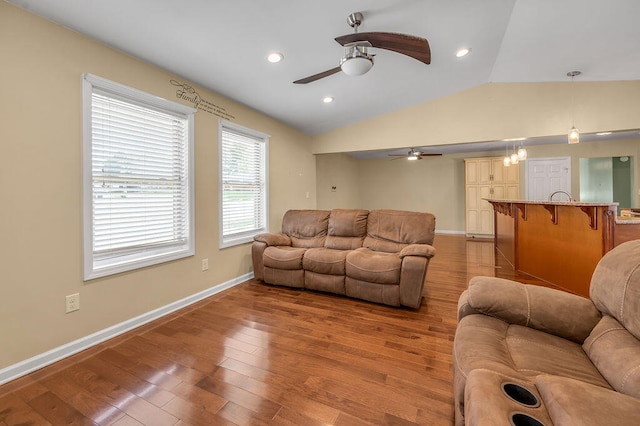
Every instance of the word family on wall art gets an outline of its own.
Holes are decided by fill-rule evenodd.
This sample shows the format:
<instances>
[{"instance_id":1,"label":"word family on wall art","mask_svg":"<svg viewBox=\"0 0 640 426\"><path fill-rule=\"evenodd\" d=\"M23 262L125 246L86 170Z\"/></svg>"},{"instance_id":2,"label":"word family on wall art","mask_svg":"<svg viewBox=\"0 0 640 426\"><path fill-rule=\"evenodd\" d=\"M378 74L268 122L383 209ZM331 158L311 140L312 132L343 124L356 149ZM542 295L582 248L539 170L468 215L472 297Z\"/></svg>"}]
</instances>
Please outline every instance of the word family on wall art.
<instances>
[{"instance_id":1,"label":"word family on wall art","mask_svg":"<svg viewBox=\"0 0 640 426\"><path fill-rule=\"evenodd\" d=\"M177 86L176 95L177 98L191 103L196 109L218 116L226 120L232 120L236 118L226 111L224 107L217 105L202 98L194 88L186 83L181 83L173 79L169 81L172 85Z\"/></svg>"}]
</instances>

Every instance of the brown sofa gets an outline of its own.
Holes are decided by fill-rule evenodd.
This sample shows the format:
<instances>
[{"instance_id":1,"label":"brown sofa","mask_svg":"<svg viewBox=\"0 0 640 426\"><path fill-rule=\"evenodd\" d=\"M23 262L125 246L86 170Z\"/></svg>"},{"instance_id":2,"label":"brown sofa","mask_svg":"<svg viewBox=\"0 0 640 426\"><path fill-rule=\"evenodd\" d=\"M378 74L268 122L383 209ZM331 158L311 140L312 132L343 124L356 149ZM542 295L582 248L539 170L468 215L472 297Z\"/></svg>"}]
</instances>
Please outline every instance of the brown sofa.
<instances>
[{"instance_id":1,"label":"brown sofa","mask_svg":"<svg viewBox=\"0 0 640 426\"><path fill-rule=\"evenodd\" d=\"M335 209L333 210L290 210L284 214L281 233L265 233L255 237L252 248L252 256L255 278L267 283L329 292L394 306L420 307L428 263L436 252L432 246L435 228L435 218L432 214L392 210L379 210Z\"/></svg>"},{"instance_id":2,"label":"brown sofa","mask_svg":"<svg viewBox=\"0 0 640 426\"><path fill-rule=\"evenodd\" d=\"M640 239L617 246L602 258L592 276L589 299L544 287L522 284L498 278L476 277L471 280L468 288L460 297L458 308L459 321L454 341L454 389L456 425L603 425L640 425Z\"/></svg>"}]
</instances>

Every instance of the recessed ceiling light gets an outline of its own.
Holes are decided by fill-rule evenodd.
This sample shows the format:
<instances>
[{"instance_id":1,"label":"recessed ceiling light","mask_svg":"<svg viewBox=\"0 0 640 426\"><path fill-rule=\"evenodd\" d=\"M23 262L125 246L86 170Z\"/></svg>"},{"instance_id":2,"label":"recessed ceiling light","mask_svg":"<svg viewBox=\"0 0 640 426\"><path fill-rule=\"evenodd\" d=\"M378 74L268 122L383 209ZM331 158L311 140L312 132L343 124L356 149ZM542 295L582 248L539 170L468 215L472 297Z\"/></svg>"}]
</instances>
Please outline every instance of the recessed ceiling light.
<instances>
[{"instance_id":1,"label":"recessed ceiling light","mask_svg":"<svg viewBox=\"0 0 640 426\"><path fill-rule=\"evenodd\" d=\"M284 56L281 52L272 52L267 56L267 60L271 63L277 63L283 60Z\"/></svg>"},{"instance_id":2,"label":"recessed ceiling light","mask_svg":"<svg viewBox=\"0 0 640 426\"><path fill-rule=\"evenodd\" d=\"M332 103L334 101L334 97L329 96L325 96L322 100L322 102L328 104L328 103Z\"/></svg>"},{"instance_id":3,"label":"recessed ceiling light","mask_svg":"<svg viewBox=\"0 0 640 426\"><path fill-rule=\"evenodd\" d=\"M595 134L598 136L602 136L609 135L613 132L600 132Z\"/></svg>"},{"instance_id":4,"label":"recessed ceiling light","mask_svg":"<svg viewBox=\"0 0 640 426\"><path fill-rule=\"evenodd\" d=\"M519 137L517 138L512 138L504 139L502 140L506 142L519 141L523 141L527 139L526 137Z\"/></svg>"},{"instance_id":5,"label":"recessed ceiling light","mask_svg":"<svg viewBox=\"0 0 640 426\"><path fill-rule=\"evenodd\" d=\"M456 57L458 57L458 58L466 56L471 50L471 48L460 48L456 53Z\"/></svg>"}]
</instances>

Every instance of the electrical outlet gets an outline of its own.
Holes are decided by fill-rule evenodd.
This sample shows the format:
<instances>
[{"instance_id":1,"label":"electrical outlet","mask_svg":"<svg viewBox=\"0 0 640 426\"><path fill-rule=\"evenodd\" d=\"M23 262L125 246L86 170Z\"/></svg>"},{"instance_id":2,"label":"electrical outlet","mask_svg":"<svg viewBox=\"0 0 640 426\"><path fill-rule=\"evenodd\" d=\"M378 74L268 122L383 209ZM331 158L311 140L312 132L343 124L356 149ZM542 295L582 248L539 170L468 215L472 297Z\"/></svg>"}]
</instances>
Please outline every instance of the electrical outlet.
<instances>
[{"instance_id":1,"label":"electrical outlet","mask_svg":"<svg viewBox=\"0 0 640 426\"><path fill-rule=\"evenodd\" d=\"M76 311L80 309L80 297L79 293L74 293L76 294L68 295L66 297L66 313L68 313Z\"/></svg>"},{"instance_id":2,"label":"electrical outlet","mask_svg":"<svg viewBox=\"0 0 640 426\"><path fill-rule=\"evenodd\" d=\"M201 264L202 271L207 271L209 268L208 258L204 259L202 259Z\"/></svg>"}]
</instances>

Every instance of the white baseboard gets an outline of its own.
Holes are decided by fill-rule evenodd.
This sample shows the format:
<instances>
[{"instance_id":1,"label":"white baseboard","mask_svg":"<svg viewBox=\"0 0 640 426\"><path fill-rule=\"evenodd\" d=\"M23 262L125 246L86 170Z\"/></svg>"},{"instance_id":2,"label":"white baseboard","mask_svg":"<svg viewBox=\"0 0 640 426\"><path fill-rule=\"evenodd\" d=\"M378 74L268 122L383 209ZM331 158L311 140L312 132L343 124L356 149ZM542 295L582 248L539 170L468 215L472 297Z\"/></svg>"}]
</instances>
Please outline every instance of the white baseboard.
<instances>
[{"instance_id":1,"label":"white baseboard","mask_svg":"<svg viewBox=\"0 0 640 426\"><path fill-rule=\"evenodd\" d=\"M6 383L72 355L145 324L175 311L181 309L208 297L233 287L254 277L253 271L241 276L166 305L79 339L53 349L20 362L9 366L0 370L0 385Z\"/></svg>"},{"instance_id":2,"label":"white baseboard","mask_svg":"<svg viewBox=\"0 0 640 426\"><path fill-rule=\"evenodd\" d=\"M461 235L465 235L465 231L449 230L437 230L436 229L435 234L452 234Z\"/></svg>"}]
</instances>

